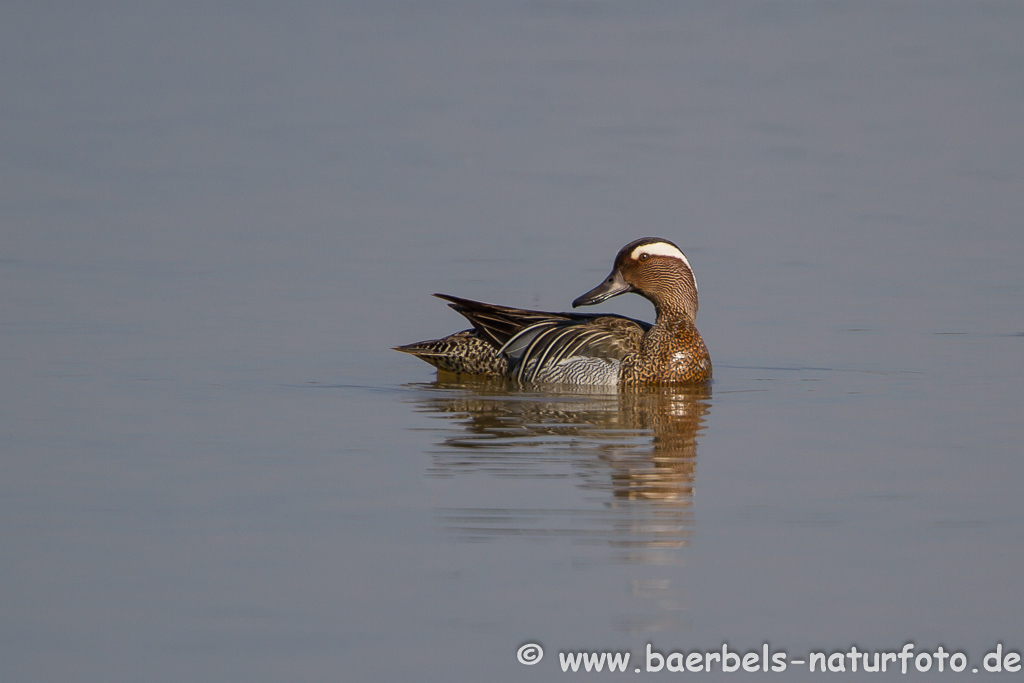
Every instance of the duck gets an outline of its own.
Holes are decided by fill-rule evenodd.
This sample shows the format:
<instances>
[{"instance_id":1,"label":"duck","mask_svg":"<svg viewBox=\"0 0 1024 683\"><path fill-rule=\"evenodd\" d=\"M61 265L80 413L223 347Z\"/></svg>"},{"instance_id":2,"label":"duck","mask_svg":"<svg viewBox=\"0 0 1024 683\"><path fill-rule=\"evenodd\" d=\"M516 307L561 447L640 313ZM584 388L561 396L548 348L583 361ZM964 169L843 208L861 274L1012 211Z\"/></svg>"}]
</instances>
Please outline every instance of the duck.
<instances>
[{"instance_id":1,"label":"duck","mask_svg":"<svg viewBox=\"0 0 1024 683\"><path fill-rule=\"evenodd\" d=\"M596 287L572 301L572 308L596 305L621 294L636 293L653 303L656 315L654 324L615 314L560 313L513 308L444 294L434 294L471 323L472 328L438 339L393 347L398 351L414 355L444 372L514 380L521 383L559 384L624 387L649 385L710 383L712 376L712 365L708 350L694 323L698 308L698 291L691 264L680 248L666 238L645 237L633 241L618 250L610 275Z\"/></svg>"}]
</instances>

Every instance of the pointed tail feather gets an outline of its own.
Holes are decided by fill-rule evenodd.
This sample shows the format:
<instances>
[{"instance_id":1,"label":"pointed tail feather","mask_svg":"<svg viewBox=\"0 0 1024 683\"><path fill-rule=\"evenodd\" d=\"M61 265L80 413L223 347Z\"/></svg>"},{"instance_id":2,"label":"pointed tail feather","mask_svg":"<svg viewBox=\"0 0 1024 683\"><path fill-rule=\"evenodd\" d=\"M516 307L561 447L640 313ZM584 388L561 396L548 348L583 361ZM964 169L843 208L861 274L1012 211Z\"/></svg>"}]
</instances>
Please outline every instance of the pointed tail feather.
<instances>
[{"instance_id":1,"label":"pointed tail feather","mask_svg":"<svg viewBox=\"0 0 1024 683\"><path fill-rule=\"evenodd\" d=\"M454 373L493 376L506 376L508 369L508 364L504 357L498 353L496 347L482 338L473 330L465 330L444 338L419 342L393 347L394 350L414 355L439 369Z\"/></svg>"}]
</instances>

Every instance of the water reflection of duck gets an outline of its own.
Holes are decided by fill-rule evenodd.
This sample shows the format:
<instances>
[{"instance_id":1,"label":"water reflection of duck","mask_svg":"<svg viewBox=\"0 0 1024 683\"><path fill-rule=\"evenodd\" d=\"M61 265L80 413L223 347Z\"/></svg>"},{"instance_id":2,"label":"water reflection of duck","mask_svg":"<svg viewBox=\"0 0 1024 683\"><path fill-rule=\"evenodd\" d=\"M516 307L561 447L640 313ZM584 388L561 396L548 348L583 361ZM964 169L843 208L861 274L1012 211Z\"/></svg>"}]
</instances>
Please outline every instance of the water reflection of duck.
<instances>
[{"instance_id":1,"label":"water reflection of duck","mask_svg":"<svg viewBox=\"0 0 1024 683\"><path fill-rule=\"evenodd\" d=\"M608 393L586 388L526 394L511 382L496 380L471 381L441 372L439 381L422 387L415 400L424 411L458 421L459 430L445 429L430 472L442 476L483 471L498 475L552 477L567 461L585 490L610 492L601 509L564 511L565 516L551 510L447 510L445 515L451 528L474 537L507 534L566 535L581 541L609 541L616 545L637 548L679 547L686 544L691 529L698 436L709 410L710 388L702 384L685 387L657 387L626 393Z\"/></svg>"},{"instance_id":2,"label":"water reflection of duck","mask_svg":"<svg viewBox=\"0 0 1024 683\"><path fill-rule=\"evenodd\" d=\"M675 244L660 238L642 238L623 247L617 255L611 275L597 287L573 301L573 307L596 304L623 293L635 292L653 302L657 316L654 325L620 316L545 312L504 307L447 295L437 294L471 322L474 327L444 338L395 347L449 372L496 377L510 377L520 381L581 385L628 386L708 382L713 372L708 351L694 323L698 307L697 284L688 260Z\"/></svg>"}]
</instances>

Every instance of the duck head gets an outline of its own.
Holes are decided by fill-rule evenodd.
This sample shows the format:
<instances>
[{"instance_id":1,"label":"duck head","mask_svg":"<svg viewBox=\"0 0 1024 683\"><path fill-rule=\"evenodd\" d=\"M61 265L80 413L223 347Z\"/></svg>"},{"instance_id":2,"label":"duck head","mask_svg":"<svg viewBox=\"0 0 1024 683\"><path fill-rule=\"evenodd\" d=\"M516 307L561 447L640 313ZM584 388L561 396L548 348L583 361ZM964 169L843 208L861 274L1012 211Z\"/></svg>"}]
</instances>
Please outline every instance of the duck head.
<instances>
[{"instance_id":1,"label":"duck head","mask_svg":"<svg viewBox=\"0 0 1024 683\"><path fill-rule=\"evenodd\" d=\"M573 301L573 307L597 304L615 296L629 292L635 292L651 301L659 314L672 310L681 310L694 320L698 307L697 285L690 264L681 250L668 239L647 237L636 240L623 247L617 254L611 274L598 286Z\"/></svg>"}]
</instances>

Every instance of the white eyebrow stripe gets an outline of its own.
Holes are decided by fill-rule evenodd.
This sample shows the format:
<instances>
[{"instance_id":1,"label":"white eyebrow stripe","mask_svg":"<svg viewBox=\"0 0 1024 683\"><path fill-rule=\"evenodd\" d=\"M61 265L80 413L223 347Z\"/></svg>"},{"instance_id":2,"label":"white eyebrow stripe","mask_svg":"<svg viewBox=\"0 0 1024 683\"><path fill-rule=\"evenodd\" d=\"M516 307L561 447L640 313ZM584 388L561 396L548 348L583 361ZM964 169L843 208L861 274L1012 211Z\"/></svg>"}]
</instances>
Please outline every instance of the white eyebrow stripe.
<instances>
[{"instance_id":1,"label":"white eyebrow stripe","mask_svg":"<svg viewBox=\"0 0 1024 683\"><path fill-rule=\"evenodd\" d=\"M651 255L657 255L677 258L683 261L689 267L691 267L685 255L675 246L666 242L654 242L636 247L631 253L632 260L638 260L640 255L644 253Z\"/></svg>"}]
</instances>

